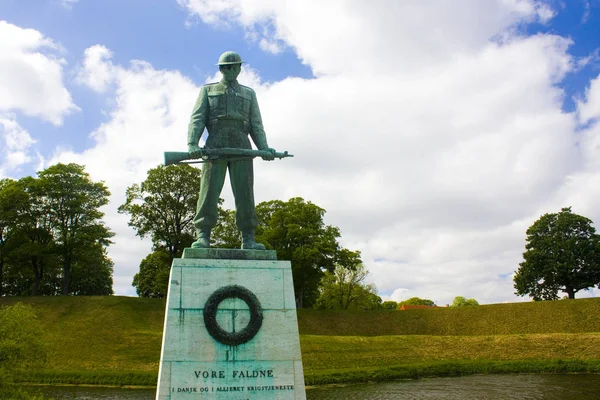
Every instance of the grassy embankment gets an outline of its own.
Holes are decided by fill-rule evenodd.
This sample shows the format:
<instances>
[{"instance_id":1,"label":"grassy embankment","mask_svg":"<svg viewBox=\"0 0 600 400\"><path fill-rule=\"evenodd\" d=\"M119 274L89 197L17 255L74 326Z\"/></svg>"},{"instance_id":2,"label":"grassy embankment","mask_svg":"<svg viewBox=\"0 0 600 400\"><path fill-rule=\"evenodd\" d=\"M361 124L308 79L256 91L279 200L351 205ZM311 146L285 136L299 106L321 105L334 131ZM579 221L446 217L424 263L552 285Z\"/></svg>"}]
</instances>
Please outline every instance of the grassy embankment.
<instances>
[{"instance_id":1,"label":"grassy embankment","mask_svg":"<svg viewBox=\"0 0 600 400\"><path fill-rule=\"evenodd\" d=\"M446 376L479 373L546 372L600 372L600 299L487 305L470 308L444 308L424 310L366 312L346 312L298 310L302 352L307 384L315 384L383 380L429 376ZM23 372L22 381L37 383L74 383L132 385L156 385L165 303L160 300L118 297L47 297L41 298L0 299L0 306L19 301L34 305L46 330L49 360L44 370Z\"/></svg>"}]
</instances>

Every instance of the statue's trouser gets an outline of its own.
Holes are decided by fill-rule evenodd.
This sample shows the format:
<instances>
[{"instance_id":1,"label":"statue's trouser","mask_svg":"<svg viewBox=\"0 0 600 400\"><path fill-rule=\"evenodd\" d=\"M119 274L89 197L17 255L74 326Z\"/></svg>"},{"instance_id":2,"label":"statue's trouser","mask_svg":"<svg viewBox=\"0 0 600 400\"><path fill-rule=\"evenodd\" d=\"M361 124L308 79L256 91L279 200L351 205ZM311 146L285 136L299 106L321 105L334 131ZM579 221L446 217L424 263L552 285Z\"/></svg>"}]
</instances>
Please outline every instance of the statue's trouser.
<instances>
[{"instance_id":1,"label":"statue's trouser","mask_svg":"<svg viewBox=\"0 0 600 400\"><path fill-rule=\"evenodd\" d=\"M219 197L223 187L226 173L229 169L230 181L235 200L236 210L236 226L243 232L254 232L258 224L258 220L256 215L253 188L253 163L251 159L225 162L208 162L203 165L200 190L196 214L194 218L194 225L198 231L210 231L217 224L217 209Z\"/></svg>"}]
</instances>

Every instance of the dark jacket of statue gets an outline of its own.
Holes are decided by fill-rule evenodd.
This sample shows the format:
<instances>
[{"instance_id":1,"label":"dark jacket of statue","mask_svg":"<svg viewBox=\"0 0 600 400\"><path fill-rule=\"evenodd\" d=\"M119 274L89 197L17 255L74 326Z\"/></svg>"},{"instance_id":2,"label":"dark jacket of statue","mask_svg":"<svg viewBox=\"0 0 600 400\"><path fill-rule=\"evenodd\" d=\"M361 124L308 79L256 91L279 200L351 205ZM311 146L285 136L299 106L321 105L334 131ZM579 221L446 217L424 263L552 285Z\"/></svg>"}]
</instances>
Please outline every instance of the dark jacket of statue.
<instances>
[{"instance_id":1,"label":"dark jacket of statue","mask_svg":"<svg viewBox=\"0 0 600 400\"><path fill-rule=\"evenodd\" d=\"M254 90L248 87L241 85L236 81L228 85L224 80L220 82L204 85L194 106L188 130L188 144L197 144L205 127L208 132L206 147L213 148L230 147L250 149L249 134L259 151L268 147L257 99Z\"/></svg>"}]
</instances>

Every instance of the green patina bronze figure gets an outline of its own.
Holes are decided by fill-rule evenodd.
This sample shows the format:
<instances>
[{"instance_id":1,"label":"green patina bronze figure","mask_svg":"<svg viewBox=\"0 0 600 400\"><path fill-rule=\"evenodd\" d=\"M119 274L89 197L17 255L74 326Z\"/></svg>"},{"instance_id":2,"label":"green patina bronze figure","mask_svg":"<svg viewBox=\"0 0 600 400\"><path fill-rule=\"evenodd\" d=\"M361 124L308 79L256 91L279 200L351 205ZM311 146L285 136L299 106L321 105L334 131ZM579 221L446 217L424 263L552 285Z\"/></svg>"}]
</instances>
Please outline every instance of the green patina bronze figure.
<instances>
[{"instance_id":1,"label":"green patina bronze figure","mask_svg":"<svg viewBox=\"0 0 600 400\"><path fill-rule=\"evenodd\" d=\"M236 52L228 51L220 56L218 63L222 78L221 82L204 85L194 106L188 130L188 158L203 158L202 180L194 223L197 230L198 238L192 245L193 248L209 248L211 231L217 222L217 206L227 170L228 171L235 200L236 212L236 223L242 234L242 249L265 250L265 245L255 242L255 230L258 224L255 208L253 185L253 157L259 156L266 160L291 156L286 153L278 153L268 145L255 93L251 88L239 84L237 78L241 70L242 59ZM204 148L199 148L199 140L206 127L208 134ZM259 151L252 150L249 135Z\"/></svg>"}]
</instances>

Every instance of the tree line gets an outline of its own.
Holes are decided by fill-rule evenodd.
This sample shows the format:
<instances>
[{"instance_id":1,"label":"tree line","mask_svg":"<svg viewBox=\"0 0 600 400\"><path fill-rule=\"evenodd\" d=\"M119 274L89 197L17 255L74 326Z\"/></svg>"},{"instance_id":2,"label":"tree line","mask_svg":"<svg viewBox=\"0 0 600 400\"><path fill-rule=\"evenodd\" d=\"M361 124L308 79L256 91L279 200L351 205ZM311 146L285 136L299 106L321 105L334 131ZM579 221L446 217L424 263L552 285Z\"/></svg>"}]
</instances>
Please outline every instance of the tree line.
<instances>
[{"instance_id":1,"label":"tree line","mask_svg":"<svg viewBox=\"0 0 600 400\"><path fill-rule=\"evenodd\" d=\"M17 180L6 179L0 180L0 296L49 295L112 295L112 280L113 262L107 257L106 249L113 234L102 221L103 213L98 209L108 203L109 191L102 182L93 182L82 166L75 164L56 164L38 173L37 177L27 177Z\"/></svg>"},{"instance_id":2,"label":"tree line","mask_svg":"<svg viewBox=\"0 0 600 400\"><path fill-rule=\"evenodd\" d=\"M411 297L411 298L398 302L390 300L382 303L382 308L390 310L402 309L402 306L417 306L438 307L433 300L416 297ZM462 296L456 296L451 304L446 306L453 307L466 307L477 306L479 305L478 301L473 298L468 299Z\"/></svg>"},{"instance_id":3,"label":"tree line","mask_svg":"<svg viewBox=\"0 0 600 400\"><path fill-rule=\"evenodd\" d=\"M104 224L101 207L107 204L110 194L104 183L92 181L80 164L57 164L37 173L37 177L0 180L0 296L37 295L112 295L113 262L106 255L114 233ZM256 207L259 223L255 237L270 249L277 250L278 259L291 261L297 307L328 309L395 309L403 303L382 302L375 285L366 283L368 272L363 263L359 251L344 248L339 244L340 229L324 222L326 210L297 196L286 201L274 200L259 203ZM150 169L145 181L127 187L125 201L117 210L129 216L129 224L141 238L151 238L152 250L141 262L132 283L140 297L166 297L171 261L193 242L195 235L193 221L201 176L199 169L185 164ZM563 208L559 213L545 214L528 229L524 259L513 276L517 296L529 295L534 300L556 300L562 290L571 299L579 291L600 285L600 237L596 232L591 220L573 213L570 208ZM219 221L213 232L213 247L240 248L241 240L235 221L235 211L219 207ZM453 306L477 305L477 301L458 296ZM427 300L426 305L434 305L431 300L414 298L413 301Z\"/></svg>"}]
</instances>

